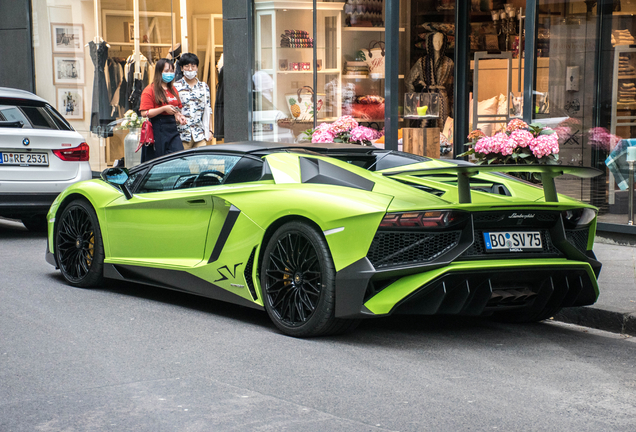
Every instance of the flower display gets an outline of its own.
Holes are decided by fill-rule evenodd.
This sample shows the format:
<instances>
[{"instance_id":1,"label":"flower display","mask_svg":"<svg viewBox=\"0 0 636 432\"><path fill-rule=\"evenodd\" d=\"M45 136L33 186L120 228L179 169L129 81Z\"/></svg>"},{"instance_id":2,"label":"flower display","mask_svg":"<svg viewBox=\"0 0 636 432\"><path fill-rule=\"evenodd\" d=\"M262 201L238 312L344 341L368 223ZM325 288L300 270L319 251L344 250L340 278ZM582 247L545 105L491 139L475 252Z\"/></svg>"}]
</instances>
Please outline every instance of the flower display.
<instances>
[{"instance_id":1,"label":"flower display","mask_svg":"<svg viewBox=\"0 0 636 432\"><path fill-rule=\"evenodd\" d=\"M467 143L468 150L460 156L474 155L478 164L556 164L558 160L560 132L566 134L565 130L555 130L535 124L529 125L519 119L513 119L508 124L504 132L498 133L491 137L486 136L479 130L472 131L467 138L472 142Z\"/></svg>"},{"instance_id":2,"label":"flower display","mask_svg":"<svg viewBox=\"0 0 636 432\"><path fill-rule=\"evenodd\" d=\"M516 130L510 134L510 139L514 141L515 147L519 147L524 148L529 146L530 142L534 139L534 135L527 130L521 129L520 130Z\"/></svg>"},{"instance_id":3,"label":"flower display","mask_svg":"<svg viewBox=\"0 0 636 432\"><path fill-rule=\"evenodd\" d=\"M338 118L331 126L331 130L336 134L343 132L349 131L359 126L359 124L352 116L346 115Z\"/></svg>"},{"instance_id":4,"label":"flower display","mask_svg":"<svg viewBox=\"0 0 636 432\"><path fill-rule=\"evenodd\" d=\"M363 126L357 126L351 130L350 135L350 141L353 142L362 144L366 142L369 142L377 138L377 132L373 129Z\"/></svg>"},{"instance_id":5,"label":"flower display","mask_svg":"<svg viewBox=\"0 0 636 432\"><path fill-rule=\"evenodd\" d=\"M147 119L140 116L133 110L129 110L124 114L124 118L116 120L108 125L113 126L117 129L127 130L140 128Z\"/></svg>"},{"instance_id":6,"label":"flower display","mask_svg":"<svg viewBox=\"0 0 636 432\"><path fill-rule=\"evenodd\" d=\"M540 135L535 138L530 142L529 147L537 158L542 158L546 156L558 154L559 148L558 137L556 133L545 135Z\"/></svg>"},{"instance_id":7,"label":"flower display","mask_svg":"<svg viewBox=\"0 0 636 432\"><path fill-rule=\"evenodd\" d=\"M366 145L370 145L372 141L377 139L384 134L369 127L361 126L352 116L342 116L332 123L322 123L315 129L306 131L306 135L311 137L311 143L350 143Z\"/></svg>"}]
</instances>

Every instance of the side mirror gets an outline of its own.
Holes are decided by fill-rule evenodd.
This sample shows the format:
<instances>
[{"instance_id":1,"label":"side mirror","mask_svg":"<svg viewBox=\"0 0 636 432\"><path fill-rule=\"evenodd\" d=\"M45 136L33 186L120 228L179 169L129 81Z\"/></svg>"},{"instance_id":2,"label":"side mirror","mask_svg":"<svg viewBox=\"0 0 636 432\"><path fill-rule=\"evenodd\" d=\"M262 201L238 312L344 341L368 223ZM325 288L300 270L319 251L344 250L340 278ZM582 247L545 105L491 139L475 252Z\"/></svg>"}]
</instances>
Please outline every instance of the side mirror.
<instances>
[{"instance_id":1,"label":"side mirror","mask_svg":"<svg viewBox=\"0 0 636 432\"><path fill-rule=\"evenodd\" d=\"M132 194L128 187L125 183L129 180L129 171L125 168L116 168L109 168L105 170L101 173L101 178L108 183L115 185L120 186L122 190L127 199L132 199Z\"/></svg>"},{"instance_id":2,"label":"side mirror","mask_svg":"<svg viewBox=\"0 0 636 432\"><path fill-rule=\"evenodd\" d=\"M125 168L108 168L101 173L101 178L106 182L118 185L122 185L128 180L129 176L128 170Z\"/></svg>"}]
</instances>

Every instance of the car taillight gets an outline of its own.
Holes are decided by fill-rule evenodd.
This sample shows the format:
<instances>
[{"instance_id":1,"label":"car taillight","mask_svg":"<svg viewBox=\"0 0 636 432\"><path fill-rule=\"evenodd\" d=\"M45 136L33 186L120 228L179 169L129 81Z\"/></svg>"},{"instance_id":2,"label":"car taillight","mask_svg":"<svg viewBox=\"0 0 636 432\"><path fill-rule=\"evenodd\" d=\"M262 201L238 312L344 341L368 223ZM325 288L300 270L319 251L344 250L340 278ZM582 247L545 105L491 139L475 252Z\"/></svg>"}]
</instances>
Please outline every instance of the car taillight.
<instances>
[{"instance_id":1,"label":"car taillight","mask_svg":"<svg viewBox=\"0 0 636 432\"><path fill-rule=\"evenodd\" d=\"M387 228L444 228L464 220L469 216L466 213L453 211L423 211L419 212L387 213L381 222L380 227Z\"/></svg>"},{"instance_id":2,"label":"car taillight","mask_svg":"<svg viewBox=\"0 0 636 432\"><path fill-rule=\"evenodd\" d=\"M64 161L89 161L89 155L90 149L88 145L84 142L77 147L68 149L53 150L53 153L59 158Z\"/></svg>"},{"instance_id":3,"label":"car taillight","mask_svg":"<svg viewBox=\"0 0 636 432\"><path fill-rule=\"evenodd\" d=\"M565 227L566 228L578 228L583 227L589 225L593 221L596 216L596 211L592 209L588 208L579 208L563 211L562 215Z\"/></svg>"}]
</instances>

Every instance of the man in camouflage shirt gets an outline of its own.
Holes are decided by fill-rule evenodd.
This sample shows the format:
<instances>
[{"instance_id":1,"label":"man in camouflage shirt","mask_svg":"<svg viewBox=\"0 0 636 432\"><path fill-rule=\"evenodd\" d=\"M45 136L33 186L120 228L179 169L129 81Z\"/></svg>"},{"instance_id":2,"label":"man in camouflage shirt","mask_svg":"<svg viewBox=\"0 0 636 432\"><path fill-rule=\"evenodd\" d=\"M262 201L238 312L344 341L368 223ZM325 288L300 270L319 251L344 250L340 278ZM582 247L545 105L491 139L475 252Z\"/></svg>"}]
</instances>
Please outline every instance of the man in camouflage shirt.
<instances>
[{"instance_id":1,"label":"man in camouflage shirt","mask_svg":"<svg viewBox=\"0 0 636 432\"><path fill-rule=\"evenodd\" d=\"M184 149L188 149L207 145L212 134L211 128L207 139L203 118L206 106L210 108L209 112L211 113L211 104L210 91L207 84L198 80L197 76L199 60L195 54L185 53L180 58L179 63L184 75L182 79L176 81L174 85L178 92L183 106L182 113L188 121L185 125L178 125L178 130L180 133ZM212 122L209 118L207 129L211 127Z\"/></svg>"}]
</instances>

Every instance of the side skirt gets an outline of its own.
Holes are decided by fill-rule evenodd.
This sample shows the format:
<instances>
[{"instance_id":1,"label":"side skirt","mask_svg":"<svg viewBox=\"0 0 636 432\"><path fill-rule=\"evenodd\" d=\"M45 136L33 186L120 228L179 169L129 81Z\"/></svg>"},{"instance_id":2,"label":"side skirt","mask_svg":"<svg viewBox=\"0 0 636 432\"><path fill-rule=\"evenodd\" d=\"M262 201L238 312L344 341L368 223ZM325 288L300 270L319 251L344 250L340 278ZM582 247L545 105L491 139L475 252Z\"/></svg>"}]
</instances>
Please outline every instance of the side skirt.
<instances>
[{"instance_id":1,"label":"side skirt","mask_svg":"<svg viewBox=\"0 0 636 432\"><path fill-rule=\"evenodd\" d=\"M143 284L190 293L247 307L259 310L264 310L263 307L246 299L228 291L212 283L191 274L185 271L138 266L104 263L104 277L107 278Z\"/></svg>"}]
</instances>

